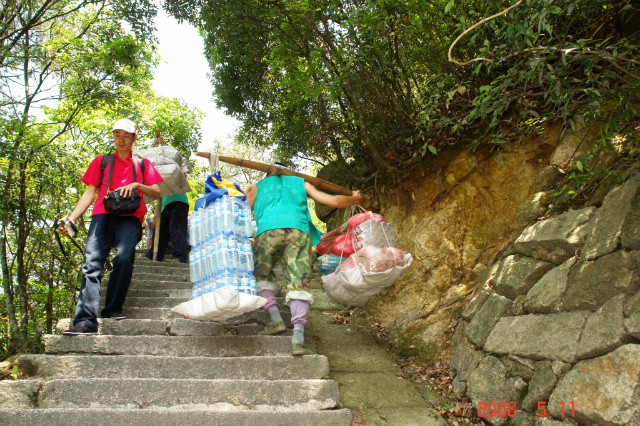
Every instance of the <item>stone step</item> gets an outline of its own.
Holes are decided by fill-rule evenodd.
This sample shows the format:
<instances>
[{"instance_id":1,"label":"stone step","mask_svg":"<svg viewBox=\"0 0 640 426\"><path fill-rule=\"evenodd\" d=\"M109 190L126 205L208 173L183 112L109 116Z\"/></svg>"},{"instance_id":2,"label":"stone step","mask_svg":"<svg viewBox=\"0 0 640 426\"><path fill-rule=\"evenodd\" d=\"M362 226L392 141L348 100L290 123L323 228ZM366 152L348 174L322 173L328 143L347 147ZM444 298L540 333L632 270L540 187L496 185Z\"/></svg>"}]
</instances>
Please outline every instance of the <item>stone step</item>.
<instances>
[{"instance_id":1,"label":"stone step","mask_svg":"<svg viewBox=\"0 0 640 426\"><path fill-rule=\"evenodd\" d=\"M184 316L177 313L172 312L170 308L147 308L123 307L123 314L130 319L143 319L164 320L178 318L185 318ZM262 309L258 309L227 320L224 323L228 325L251 324L267 324L270 320L269 314ZM290 318L290 313L288 309L281 309L281 314L286 324L289 324Z\"/></svg>"},{"instance_id":2,"label":"stone step","mask_svg":"<svg viewBox=\"0 0 640 426\"><path fill-rule=\"evenodd\" d=\"M18 360L20 367L25 374L43 381L58 379L88 378L107 378L116 379L145 378L168 379L269 380L303 380L316 379L326 376L329 372L328 359L321 355L309 355L301 357L284 356L262 357L255 356L218 358L204 357L186 357L142 355L96 355L92 356L80 355L22 355Z\"/></svg>"},{"instance_id":3,"label":"stone step","mask_svg":"<svg viewBox=\"0 0 640 426\"><path fill-rule=\"evenodd\" d=\"M167 320L130 319L119 321L111 319L98 319L99 326L98 331L100 335L128 335L132 336L147 335L168 335L171 321ZM72 318L66 318L58 321L55 328L56 335L62 334L62 332L71 328L72 322Z\"/></svg>"},{"instance_id":4,"label":"stone step","mask_svg":"<svg viewBox=\"0 0 640 426\"><path fill-rule=\"evenodd\" d=\"M14 426L38 426L42 425L55 426L174 426L231 426L319 426L352 426L352 413L349 409L329 410L310 410L303 413L294 410L262 409L240 411L233 409L194 409L173 411L165 409L98 409L93 408L81 410L67 409L0 410L0 424Z\"/></svg>"},{"instance_id":5,"label":"stone step","mask_svg":"<svg viewBox=\"0 0 640 426\"><path fill-rule=\"evenodd\" d=\"M205 407L218 408L254 409L275 406L286 408L294 408L299 411L332 409L339 404L338 385L336 381L319 379L303 380L249 380L185 379L102 378L82 379L57 379L45 382L40 388L34 406L29 408L150 408L170 407L175 409L201 408Z\"/></svg>"},{"instance_id":6,"label":"stone step","mask_svg":"<svg viewBox=\"0 0 640 426\"><path fill-rule=\"evenodd\" d=\"M170 270L189 270L189 264L185 264L178 262L174 261L170 261L154 262L143 260L136 260L135 265L135 272L150 272Z\"/></svg>"},{"instance_id":7,"label":"stone step","mask_svg":"<svg viewBox=\"0 0 640 426\"><path fill-rule=\"evenodd\" d=\"M0 425L105 426L197 426L205 425L262 426L352 426L351 410L336 409L339 404L338 382L323 379L329 374L328 359L323 355L291 356L291 329L278 336L257 336L269 319L268 313L259 309L222 322L192 320L171 312L171 307L190 299L192 285L187 264L136 262L135 272L123 310L126 320L100 319L99 334L90 336L45 335L45 355L22 355L18 361L22 370L29 378L17 381L0 381ZM290 311L278 298L285 323L290 323ZM59 332L69 328L71 320L65 319L56 324ZM315 341L308 334L305 341L315 350Z\"/></svg>"},{"instance_id":8,"label":"stone step","mask_svg":"<svg viewBox=\"0 0 640 426\"><path fill-rule=\"evenodd\" d=\"M188 281L174 281L165 279L165 278L157 280L139 279L134 276L130 284L129 291L136 289L158 290L162 291L185 290L191 291L193 284ZM108 281L105 277L102 281L101 289L105 291Z\"/></svg>"},{"instance_id":9,"label":"stone step","mask_svg":"<svg viewBox=\"0 0 640 426\"><path fill-rule=\"evenodd\" d=\"M141 319L164 320L175 318L185 318L182 315L172 312L170 308L147 308L127 307L123 307L123 313L127 318L132 319Z\"/></svg>"},{"instance_id":10,"label":"stone step","mask_svg":"<svg viewBox=\"0 0 640 426\"><path fill-rule=\"evenodd\" d=\"M123 308L131 307L142 308L171 308L191 299L191 297L130 297L128 294L124 303ZM104 295L101 299L101 307L104 303Z\"/></svg>"},{"instance_id":11,"label":"stone step","mask_svg":"<svg viewBox=\"0 0 640 426\"><path fill-rule=\"evenodd\" d=\"M99 319L99 324L98 335L128 335L132 336L143 335L163 335L186 336L208 336L231 335L248 336L256 334L264 329L264 324L244 324L232 325L218 322L193 320L181 317L167 320L129 319L123 320L103 319ZM72 319L68 318L59 320L56 326L56 334L60 334L71 327ZM291 335L293 330L289 329L283 335Z\"/></svg>"},{"instance_id":12,"label":"stone step","mask_svg":"<svg viewBox=\"0 0 640 426\"><path fill-rule=\"evenodd\" d=\"M226 335L249 336L254 335L263 330L266 323L254 323L233 325L228 321L224 323L192 320L185 318L177 318L170 321L169 329L169 334L179 336L209 336ZM282 311L282 317L288 320L290 317L290 311ZM292 329L290 328L281 335L292 335ZM265 321L268 321L268 316L264 315Z\"/></svg>"},{"instance_id":13,"label":"stone step","mask_svg":"<svg viewBox=\"0 0 640 426\"><path fill-rule=\"evenodd\" d=\"M291 347L291 338L287 336L138 336L84 335L77 336L45 335L45 353L50 354L75 353L86 353L116 355L147 355L192 357L196 356L215 357L271 356L290 355ZM313 341L308 343L313 347Z\"/></svg>"},{"instance_id":14,"label":"stone step","mask_svg":"<svg viewBox=\"0 0 640 426\"><path fill-rule=\"evenodd\" d=\"M167 273L162 272L152 273L145 273L137 272L133 274L132 279L144 281L169 281L186 282L190 282L189 270L177 270L175 271L170 271Z\"/></svg>"},{"instance_id":15,"label":"stone step","mask_svg":"<svg viewBox=\"0 0 640 426\"><path fill-rule=\"evenodd\" d=\"M189 271L189 263L182 263L176 260L171 259L167 260L163 260L162 262L141 260L136 260L135 267L138 271L142 270L146 268L150 270L162 270L162 271L170 269L181 270Z\"/></svg>"},{"instance_id":16,"label":"stone step","mask_svg":"<svg viewBox=\"0 0 640 426\"><path fill-rule=\"evenodd\" d=\"M178 289L172 288L142 288L130 287L127 293L127 297L169 297L182 298L186 300L190 299L192 296L191 288ZM106 293L106 281L101 288L101 294L103 295L102 302Z\"/></svg>"}]
</instances>

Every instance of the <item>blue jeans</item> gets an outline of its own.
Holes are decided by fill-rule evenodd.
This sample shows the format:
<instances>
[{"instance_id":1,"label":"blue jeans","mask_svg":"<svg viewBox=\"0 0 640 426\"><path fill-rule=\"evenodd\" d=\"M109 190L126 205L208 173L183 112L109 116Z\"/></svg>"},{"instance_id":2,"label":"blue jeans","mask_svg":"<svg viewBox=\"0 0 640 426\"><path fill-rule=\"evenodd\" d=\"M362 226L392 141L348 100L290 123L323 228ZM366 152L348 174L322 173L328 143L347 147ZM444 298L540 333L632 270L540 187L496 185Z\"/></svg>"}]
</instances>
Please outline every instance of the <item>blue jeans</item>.
<instances>
[{"instance_id":1,"label":"blue jeans","mask_svg":"<svg viewBox=\"0 0 640 426\"><path fill-rule=\"evenodd\" d=\"M94 329L98 327L97 319L100 300L101 279L105 261L112 247L117 251L112 261L113 269L110 275L106 295L105 306L101 313L102 316L108 316L113 313L121 313L123 304L131 281L135 254L135 248L142 236L141 224L138 218L131 216L113 216L106 214L92 216L87 239L81 286L74 321L74 326L82 323Z\"/></svg>"}]
</instances>

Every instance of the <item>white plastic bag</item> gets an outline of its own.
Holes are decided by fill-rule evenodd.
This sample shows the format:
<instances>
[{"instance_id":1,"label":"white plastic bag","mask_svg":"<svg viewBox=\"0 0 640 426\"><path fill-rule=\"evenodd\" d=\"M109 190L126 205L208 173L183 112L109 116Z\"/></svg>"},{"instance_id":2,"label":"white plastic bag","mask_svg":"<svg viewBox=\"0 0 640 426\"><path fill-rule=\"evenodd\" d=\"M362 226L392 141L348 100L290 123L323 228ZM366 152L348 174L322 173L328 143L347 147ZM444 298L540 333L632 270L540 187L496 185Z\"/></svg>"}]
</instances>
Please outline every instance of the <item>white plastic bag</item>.
<instances>
[{"instance_id":1,"label":"white plastic bag","mask_svg":"<svg viewBox=\"0 0 640 426\"><path fill-rule=\"evenodd\" d=\"M390 223L373 219L370 219L357 225L351 231L352 242L354 250L358 251L367 245L371 245L381 247L394 247L396 243L394 233L393 225Z\"/></svg>"},{"instance_id":2,"label":"white plastic bag","mask_svg":"<svg viewBox=\"0 0 640 426\"><path fill-rule=\"evenodd\" d=\"M323 287L328 298L333 302L347 305L358 306L364 306L370 297L381 289L393 285L401 274L411 265L413 259L410 253L406 253L401 261L397 261L395 265L381 272L374 272L368 271L363 263L358 263L352 268L342 268L331 274L322 276Z\"/></svg>"},{"instance_id":3,"label":"white plastic bag","mask_svg":"<svg viewBox=\"0 0 640 426\"><path fill-rule=\"evenodd\" d=\"M400 249L393 247L383 247L372 245L366 245L350 256L347 260L340 263L335 269L338 271L344 271L352 269L360 265L368 272L383 272L395 266L404 266L404 261L405 253Z\"/></svg>"},{"instance_id":4,"label":"white plastic bag","mask_svg":"<svg viewBox=\"0 0 640 426\"><path fill-rule=\"evenodd\" d=\"M266 304L267 300L262 297L238 292L234 286L225 286L188 301L181 303L170 310L191 319L202 320L223 321L260 308Z\"/></svg>"}]
</instances>

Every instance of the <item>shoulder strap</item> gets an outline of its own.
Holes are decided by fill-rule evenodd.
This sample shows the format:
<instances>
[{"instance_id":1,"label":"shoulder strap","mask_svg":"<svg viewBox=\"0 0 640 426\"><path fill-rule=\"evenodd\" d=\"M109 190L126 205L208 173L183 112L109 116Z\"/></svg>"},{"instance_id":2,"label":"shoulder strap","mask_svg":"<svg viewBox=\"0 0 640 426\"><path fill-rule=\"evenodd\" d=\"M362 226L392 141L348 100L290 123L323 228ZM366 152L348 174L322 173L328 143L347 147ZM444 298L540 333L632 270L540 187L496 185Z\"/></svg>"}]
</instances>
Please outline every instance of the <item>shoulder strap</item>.
<instances>
[{"instance_id":1,"label":"shoulder strap","mask_svg":"<svg viewBox=\"0 0 640 426\"><path fill-rule=\"evenodd\" d=\"M105 154L101 161L101 170L100 177L98 183L98 191L100 188L103 180L104 170L109 163L111 163L111 168L110 166L107 185L107 192L109 188L115 163L115 158L114 154ZM135 159L139 160L142 174L142 184L145 184L145 164L143 158L136 154L132 159L133 163L133 174L134 182L137 182L136 163Z\"/></svg>"},{"instance_id":2,"label":"shoulder strap","mask_svg":"<svg viewBox=\"0 0 640 426\"><path fill-rule=\"evenodd\" d=\"M146 185L145 180L145 165L144 158L141 158L141 163L142 181L143 185Z\"/></svg>"},{"instance_id":3,"label":"shoulder strap","mask_svg":"<svg viewBox=\"0 0 640 426\"><path fill-rule=\"evenodd\" d=\"M144 158L136 154L133 155L137 158L137 159L139 162L142 175L142 184L145 185L146 185L145 180L145 165ZM135 173L134 175L134 180L136 180ZM134 167L134 172L135 170L135 165Z\"/></svg>"},{"instance_id":4,"label":"shoulder strap","mask_svg":"<svg viewBox=\"0 0 640 426\"><path fill-rule=\"evenodd\" d=\"M105 154L102 159L101 162L100 177L98 183L98 189L99 191L103 180L104 170L109 162L113 159L114 159L114 154ZM111 173L109 176L109 179L108 186L110 184ZM111 167L111 170L113 170L113 167ZM108 192L108 187L107 185L107 190Z\"/></svg>"}]
</instances>

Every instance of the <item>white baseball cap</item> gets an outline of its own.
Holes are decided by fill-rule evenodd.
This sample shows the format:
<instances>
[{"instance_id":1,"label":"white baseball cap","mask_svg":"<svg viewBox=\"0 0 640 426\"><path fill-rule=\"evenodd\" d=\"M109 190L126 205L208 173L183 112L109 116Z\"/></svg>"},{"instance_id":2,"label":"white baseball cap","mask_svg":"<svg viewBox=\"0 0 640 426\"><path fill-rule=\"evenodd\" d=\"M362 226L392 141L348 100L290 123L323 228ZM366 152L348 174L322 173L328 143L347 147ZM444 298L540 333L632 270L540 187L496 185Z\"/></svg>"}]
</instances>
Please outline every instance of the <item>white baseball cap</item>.
<instances>
[{"instance_id":1,"label":"white baseball cap","mask_svg":"<svg viewBox=\"0 0 640 426\"><path fill-rule=\"evenodd\" d=\"M123 118L115 122L113 126L113 130L123 130L127 132L135 134L137 129L136 130L136 126L134 122L128 119Z\"/></svg>"}]
</instances>

